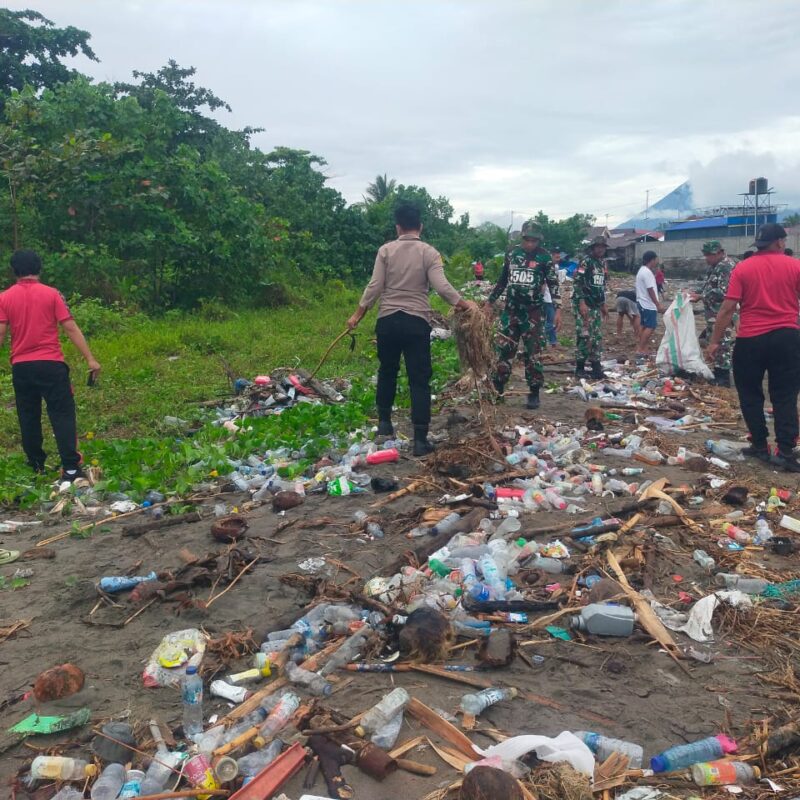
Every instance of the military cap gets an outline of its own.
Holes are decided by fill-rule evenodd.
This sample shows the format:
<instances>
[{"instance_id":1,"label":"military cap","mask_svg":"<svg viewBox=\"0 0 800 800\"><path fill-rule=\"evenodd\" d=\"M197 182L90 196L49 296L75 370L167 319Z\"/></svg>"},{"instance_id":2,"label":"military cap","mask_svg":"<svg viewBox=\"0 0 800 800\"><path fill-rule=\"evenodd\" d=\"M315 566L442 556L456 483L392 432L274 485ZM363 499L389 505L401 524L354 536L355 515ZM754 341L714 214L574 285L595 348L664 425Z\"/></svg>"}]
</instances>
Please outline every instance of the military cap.
<instances>
[{"instance_id":1,"label":"military cap","mask_svg":"<svg viewBox=\"0 0 800 800\"><path fill-rule=\"evenodd\" d=\"M608 240L604 236L600 235L595 237L589 242L587 246L587 250L591 250L594 246L601 245L608 247L609 245Z\"/></svg>"},{"instance_id":2,"label":"military cap","mask_svg":"<svg viewBox=\"0 0 800 800\"><path fill-rule=\"evenodd\" d=\"M542 233L541 226L534 220L530 219L523 223L521 231L522 238L533 238L542 239Z\"/></svg>"},{"instance_id":3,"label":"military cap","mask_svg":"<svg viewBox=\"0 0 800 800\"><path fill-rule=\"evenodd\" d=\"M724 249L721 244L718 240L713 240L705 242L702 246L702 252L704 255L709 254L716 254L720 252Z\"/></svg>"}]
</instances>

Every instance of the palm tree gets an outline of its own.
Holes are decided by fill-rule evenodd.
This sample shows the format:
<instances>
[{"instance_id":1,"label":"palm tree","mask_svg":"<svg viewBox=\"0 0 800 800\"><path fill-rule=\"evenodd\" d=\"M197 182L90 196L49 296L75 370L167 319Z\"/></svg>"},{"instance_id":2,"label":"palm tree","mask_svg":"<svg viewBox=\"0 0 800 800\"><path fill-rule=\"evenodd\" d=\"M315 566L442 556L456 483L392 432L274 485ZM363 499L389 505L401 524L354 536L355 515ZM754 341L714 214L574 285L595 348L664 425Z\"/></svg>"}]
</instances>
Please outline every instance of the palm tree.
<instances>
[{"instance_id":1,"label":"palm tree","mask_svg":"<svg viewBox=\"0 0 800 800\"><path fill-rule=\"evenodd\" d=\"M388 179L387 174L382 175L377 175L374 181L367 186L365 198L364 199L366 204L377 203L382 201L394 193L396 186L396 179Z\"/></svg>"}]
</instances>

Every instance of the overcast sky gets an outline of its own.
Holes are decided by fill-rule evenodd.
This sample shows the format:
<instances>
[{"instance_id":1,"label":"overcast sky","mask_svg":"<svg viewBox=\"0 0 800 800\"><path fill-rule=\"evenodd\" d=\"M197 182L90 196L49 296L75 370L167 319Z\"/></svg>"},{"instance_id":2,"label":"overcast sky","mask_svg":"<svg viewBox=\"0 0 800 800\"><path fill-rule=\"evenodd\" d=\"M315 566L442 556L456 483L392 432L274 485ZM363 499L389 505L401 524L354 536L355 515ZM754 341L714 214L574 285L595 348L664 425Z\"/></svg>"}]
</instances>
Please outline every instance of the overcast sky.
<instances>
[{"instance_id":1,"label":"overcast sky","mask_svg":"<svg viewBox=\"0 0 800 800\"><path fill-rule=\"evenodd\" d=\"M734 203L750 177L765 174L778 192L775 200L800 207L800 106L796 81L800 60L800 4L793 0L656 0L394 0L7 0L3 5L14 9L35 8L57 23L88 29L100 65L81 60L76 65L99 80L126 80L133 69L153 71L170 59L198 68L196 80L229 102L234 112L221 117L230 127L263 126L254 142L264 150L280 144L310 150L326 159L332 184L354 203L377 173L448 196L458 211L469 211L475 223L489 218L504 225L542 209L555 218L586 211L613 224L642 210L648 188L651 203L691 177L698 205Z\"/></svg>"}]
</instances>

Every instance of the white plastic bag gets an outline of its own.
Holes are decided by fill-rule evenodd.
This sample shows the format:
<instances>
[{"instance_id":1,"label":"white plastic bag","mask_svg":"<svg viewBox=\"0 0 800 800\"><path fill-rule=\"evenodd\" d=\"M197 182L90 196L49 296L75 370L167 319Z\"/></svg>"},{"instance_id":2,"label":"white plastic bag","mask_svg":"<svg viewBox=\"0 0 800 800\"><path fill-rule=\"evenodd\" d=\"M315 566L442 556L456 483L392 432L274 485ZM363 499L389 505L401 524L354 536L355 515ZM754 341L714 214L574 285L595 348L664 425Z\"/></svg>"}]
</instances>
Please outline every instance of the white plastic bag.
<instances>
[{"instance_id":1,"label":"white plastic bag","mask_svg":"<svg viewBox=\"0 0 800 800\"><path fill-rule=\"evenodd\" d=\"M662 373L671 374L682 371L699 375L708 379L713 379L713 373L704 362L696 332L694 315L688 294L679 291L664 316L665 332L656 354L656 365Z\"/></svg>"},{"instance_id":2,"label":"white plastic bag","mask_svg":"<svg viewBox=\"0 0 800 800\"><path fill-rule=\"evenodd\" d=\"M517 760L533 749L541 760L554 763L566 762L579 772L590 777L594 775L595 760L592 752L583 741L570 732L565 731L554 738L538 735L522 735L511 738L485 749L472 745L476 752L485 758L495 756L508 760Z\"/></svg>"}]
</instances>

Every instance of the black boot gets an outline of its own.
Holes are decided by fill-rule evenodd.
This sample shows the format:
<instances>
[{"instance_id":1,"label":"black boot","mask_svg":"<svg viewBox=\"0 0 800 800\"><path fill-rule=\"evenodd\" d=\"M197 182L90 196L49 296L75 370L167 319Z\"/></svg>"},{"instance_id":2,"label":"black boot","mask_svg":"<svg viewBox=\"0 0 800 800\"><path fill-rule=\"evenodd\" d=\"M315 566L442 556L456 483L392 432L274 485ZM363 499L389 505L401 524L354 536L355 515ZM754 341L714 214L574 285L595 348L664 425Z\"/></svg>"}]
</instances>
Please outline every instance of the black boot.
<instances>
[{"instance_id":1,"label":"black boot","mask_svg":"<svg viewBox=\"0 0 800 800\"><path fill-rule=\"evenodd\" d=\"M731 384L730 377L730 370L718 368L714 367L714 378L712 382L713 385L730 388Z\"/></svg>"},{"instance_id":2,"label":"black boot","mask_svg":"<svg viewBox=\"0 0 800 800\"><path fill-rule=\"evenodd\" d=\"M576 377L581 378L588 377L585 368L585 360L576 360L576 364L575 375Z\"/></svg>"},{"instance_id":3,"label":"black boot","mask_svg":"<svg viewBox=\"0 0 800 800\"><path fill-rule=\"evenodd\" d=\"M593 379L600 380L604 379L607 377L603 371L600 361L591 361L591 376Z\"/></svg>"},{"instance_id":4,"label":"black boot","mask_svg":"<svg viewBox=\"0 0 800 800\"><path fill-rule=\"evenodd\" d=\"M496 376L492 378L492 385L499 398L502 397L504 393L504 383Z\"/></svg>"},{"instance_id":5,"label":"black boot","mask_svg":"<svg viewBox=\"0 0 800 800\"><path fill-rule=\"evenodd\" d=\"M539 387L531 387L527 399L526 408L530 410L534 410L540 408Z\"/></svg>"},{"instance_id":6,"label":"black boot","mask_svg":"<svg viewBox=\"0 0 800 800\"><path fill-rule=\"evenodd\" d=\"M428 426L414 426L413 456L423 456L428 455L433 452L434 448L428 441Z\"/></svg>"},{"instance_id":7,"label":"black boot","mask_svg":"<svg viewBox=\"0 0 800 800\"><path fill-rule=\"evenodd\" d=\"M391 409L384 409L378 408L378 422L377 435L393 437L394 435L394 430L391 418Z\"/></svg>"}]
</instances>

